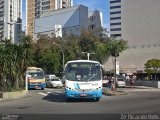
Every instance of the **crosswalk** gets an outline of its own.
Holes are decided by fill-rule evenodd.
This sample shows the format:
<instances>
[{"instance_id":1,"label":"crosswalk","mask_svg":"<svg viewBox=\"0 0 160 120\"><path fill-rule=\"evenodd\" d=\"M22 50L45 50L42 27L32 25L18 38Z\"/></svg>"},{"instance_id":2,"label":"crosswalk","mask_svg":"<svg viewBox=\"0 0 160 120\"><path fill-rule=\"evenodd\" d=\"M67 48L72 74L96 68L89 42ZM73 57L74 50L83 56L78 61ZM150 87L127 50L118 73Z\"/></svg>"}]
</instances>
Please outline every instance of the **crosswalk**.
<instances>
[{"instance_id":1,"label":"crosswalk","mask_svg":"<svg viewBox=\"0 0 160 120\"><path fill-rule=\"evenodd\" d=\"M38 92L38 94L44 96L48 96L50 94L64 94L64 90L60 90L62 89L58 90L51 89L48 91L49 90L45 91Z\"/></svg>"}]
</instances>

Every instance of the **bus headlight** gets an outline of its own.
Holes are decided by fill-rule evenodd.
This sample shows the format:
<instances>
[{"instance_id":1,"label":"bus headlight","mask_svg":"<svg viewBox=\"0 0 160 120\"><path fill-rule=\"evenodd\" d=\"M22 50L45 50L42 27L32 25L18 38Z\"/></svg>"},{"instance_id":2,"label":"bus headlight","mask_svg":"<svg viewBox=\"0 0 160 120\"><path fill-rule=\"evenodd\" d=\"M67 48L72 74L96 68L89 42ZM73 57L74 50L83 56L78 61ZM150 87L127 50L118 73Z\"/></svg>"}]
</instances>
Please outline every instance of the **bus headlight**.
<instances>
[{"instance_id":1,"label":"bus headlight","mask_svg":"<svg viewBox=\"0 0 160 120\"><path fill-rule=\"evenodd\" d=\"M65 89L70 90L75 90L70 87L66 86Z\"/></svg>"},{"instance_id":2,"label":"bus headlight","mask_svg":"<svg viewBox=\"0 0 160 120\"><path fill-rule=\"evenodd\" d=\"M97 87L99 88L95 88L94 90L99 90L103 88L101 87Z\"/></svg>"}]
</instances>

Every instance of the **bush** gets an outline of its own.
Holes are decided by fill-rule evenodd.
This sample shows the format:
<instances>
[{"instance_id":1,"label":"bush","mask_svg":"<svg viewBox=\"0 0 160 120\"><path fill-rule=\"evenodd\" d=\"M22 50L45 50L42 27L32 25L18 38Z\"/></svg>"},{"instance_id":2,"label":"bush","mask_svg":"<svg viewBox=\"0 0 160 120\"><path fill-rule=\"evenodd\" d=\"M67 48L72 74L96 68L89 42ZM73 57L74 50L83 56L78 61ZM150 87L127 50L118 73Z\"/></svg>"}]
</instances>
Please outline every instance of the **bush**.
<instances>
[{"instance_id":1,"label":"bush","mask_svg":"<svg viewBox=\"0 0 160 120\"><path fill-rule=\"evenodd\" d=\"M127 94L123 91L116 91L106 90L103 92L103 95L110 96L125 95Z\"/></svg>"}]
</instances>

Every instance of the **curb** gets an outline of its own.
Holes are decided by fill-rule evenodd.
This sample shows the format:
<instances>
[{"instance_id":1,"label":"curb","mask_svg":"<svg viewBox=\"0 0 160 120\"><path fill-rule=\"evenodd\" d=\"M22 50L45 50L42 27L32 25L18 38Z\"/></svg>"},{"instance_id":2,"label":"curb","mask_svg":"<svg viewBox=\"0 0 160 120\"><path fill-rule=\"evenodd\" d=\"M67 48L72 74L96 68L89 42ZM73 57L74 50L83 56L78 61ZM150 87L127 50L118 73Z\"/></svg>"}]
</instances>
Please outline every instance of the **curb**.
<instances>
[{"instance_id":1,"label":"curb","mask_svg":"<svg viewBox=\"0 0 160 120\"><path fill-rule=\"evenodd\" d=\"M116 96L123 95L127 95L127 92L123 91L114 91L108 90L104 90L103 93L103 95L108 96Z\"/></svg>"},{"instance_id":2,"label":"curb","mask_svg":"<svg viewBox=\"0 0 160 120\"><path fill-rule=\"evenodd\" d=\"M160 89L137 89L133 88L133 90L123 90L126 92L160 92Z\"/></svg>"},{"instance_id":3,"label":"curb","mask_svg":"<svg viewBox=\"0 0 160 120\"><path fill-rule=\"evenodd\" d=\"M24 90L20 91L10 92L6 92L0 93L0 102L10 101L10 100L22 98L29 96L30 96L28 93L28 91Z\"/></svg>"}]
</instances>

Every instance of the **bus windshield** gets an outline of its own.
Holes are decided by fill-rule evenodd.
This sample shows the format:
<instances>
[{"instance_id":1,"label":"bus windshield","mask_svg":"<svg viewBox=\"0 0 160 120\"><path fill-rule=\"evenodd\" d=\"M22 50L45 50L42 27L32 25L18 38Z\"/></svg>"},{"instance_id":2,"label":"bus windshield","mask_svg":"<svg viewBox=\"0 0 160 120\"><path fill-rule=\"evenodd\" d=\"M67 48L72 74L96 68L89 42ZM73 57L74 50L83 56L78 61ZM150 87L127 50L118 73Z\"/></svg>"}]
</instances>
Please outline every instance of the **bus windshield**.
<instances>
[{"instance_id":1,"label":"bus windshield","mask_svg":"<svg viewBox=\"0 0 160 120\"><path fill-rule=\"evenodd\" d=\"M42 71L38 71L36 72L28 72L28 75L31 75L32 78L37 79L44 79L44 72Z\"/></svg>"},{"instance_id":2,"label":"bus windshield","mask_svg":"<svg viewBox=\"0 0 160 120\"><path fill-rule=\"evenodd\" d=\"M102 73L100 64L99 63L85 62L75 62L71 63L68 63L66 67L65 68L65 76L67 80L76 81L94 81L101 80L101 73Z\"/></svg>"}]
</instances>

